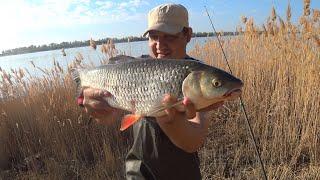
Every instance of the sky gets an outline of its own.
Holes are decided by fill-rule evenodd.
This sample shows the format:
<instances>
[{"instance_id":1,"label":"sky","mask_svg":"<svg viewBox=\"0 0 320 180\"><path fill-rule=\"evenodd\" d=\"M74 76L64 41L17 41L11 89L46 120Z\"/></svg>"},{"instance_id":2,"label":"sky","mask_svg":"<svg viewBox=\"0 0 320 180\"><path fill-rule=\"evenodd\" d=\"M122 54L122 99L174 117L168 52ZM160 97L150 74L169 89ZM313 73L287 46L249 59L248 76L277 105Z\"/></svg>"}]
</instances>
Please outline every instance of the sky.
<instances>
[{"instance_id":1,"label":"sky","mask_svg":"<svg viewBox=\"0 0 320 180\"><path fill-rule=\"evenodd\" d=\"M184 5L189 11L190 26L192 27L194 32L211 32L212 30L208 17L205 12L204 6L206 6L213 21L215 28L219 31L235 31L237 26L241 25L240 16L253 17L257 25L262 25L267 19L270 14L272 6L274 6L278 15L285 19L288 2L290 2L292 10L292 20L296 22L303 12L303 0L175 0L171 1L153 0L52 0L0 0L0 54L3 50L34 45L40 45L54 43L69 42L77 40L100 39L108 37L116 37L141 36L147 27L147 15L149 10L158 5L164 3L179 3ZM320 0L311 0L311 8L320 9Z\"/></svg>"}]
</instances>

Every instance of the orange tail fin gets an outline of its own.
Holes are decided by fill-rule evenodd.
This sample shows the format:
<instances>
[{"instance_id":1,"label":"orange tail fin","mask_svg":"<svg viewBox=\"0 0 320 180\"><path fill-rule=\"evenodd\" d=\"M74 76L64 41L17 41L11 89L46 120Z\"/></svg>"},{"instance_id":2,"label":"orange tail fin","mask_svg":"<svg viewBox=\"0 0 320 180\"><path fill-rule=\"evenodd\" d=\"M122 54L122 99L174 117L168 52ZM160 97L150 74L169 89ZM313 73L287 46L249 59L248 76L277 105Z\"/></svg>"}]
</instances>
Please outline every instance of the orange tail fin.
<instances>
[{"instance_id":1,"label":"orange tail fin","mask_svg":"<svg viewBox=\"0 0 320 180\"><path fill-rule=\"evenodd\" d=\"M130 127L132 125L142 117L141 115L131 114L127 114L129 115L124 116L122 120L121 125L120 131L123 131Z\"/></svg>"}]
</instances>

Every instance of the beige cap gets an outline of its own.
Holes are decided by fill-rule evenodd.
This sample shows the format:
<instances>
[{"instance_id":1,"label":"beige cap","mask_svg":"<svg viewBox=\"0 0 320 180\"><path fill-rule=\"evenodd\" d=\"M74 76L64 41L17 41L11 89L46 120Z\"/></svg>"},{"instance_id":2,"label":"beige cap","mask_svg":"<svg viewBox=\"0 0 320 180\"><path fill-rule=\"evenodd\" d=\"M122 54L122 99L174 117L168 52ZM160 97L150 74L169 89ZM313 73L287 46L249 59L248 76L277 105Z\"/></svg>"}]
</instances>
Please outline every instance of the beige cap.
<instances>
[{"instance_id":1,"label":"beige cap","mask_svg":"<svg viewBox=\"0 0 320 180\"><path fill-rule=\"evenodd\" d=\"M156 7L149 11L148 16L148 28L144 34L142 36L146 36L150 30L155 30L171 34L175 34L182 31L184 27L189 27L188 17L188 13L187 9L183 6L179 4L173 4L169 3L171 4L163 4Z\"/></svg>"}]
</instances>

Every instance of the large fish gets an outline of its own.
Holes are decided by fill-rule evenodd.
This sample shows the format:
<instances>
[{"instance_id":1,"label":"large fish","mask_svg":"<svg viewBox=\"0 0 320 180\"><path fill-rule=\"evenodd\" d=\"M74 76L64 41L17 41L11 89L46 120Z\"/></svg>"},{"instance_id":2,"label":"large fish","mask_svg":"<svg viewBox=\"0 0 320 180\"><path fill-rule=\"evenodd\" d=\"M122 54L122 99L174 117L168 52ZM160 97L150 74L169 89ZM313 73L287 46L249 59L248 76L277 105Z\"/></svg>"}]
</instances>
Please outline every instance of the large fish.
<instances>
[{"instance_id":1,"label":"large fish","mask_svg":"<svg viewBox=\"0 0 320 180\"><path fill-rule=\"evenodd\" d=\"M143 117L148 116L159 117L165 115L165 109L173 106L182 111L185 109L182 103L184 97L189 98L194 104L197 110L207 107L217 102L235 99L240 95L243 84L241 80L222 70L205 64L199 61L183 59L162 59L140 58L135 58L128 56L119 56L109 60L109 64L90 69L76 69L73 73L73 77L80 88L88 87L102 89L110 92L113 96L105 98L110 106L128 111L133 113L125 116L122 121L120 130L124 130ZM163 105L162 100L165 94L169 94L179 99L178 103L170 105Z\"/></svg>"}]
</instances>

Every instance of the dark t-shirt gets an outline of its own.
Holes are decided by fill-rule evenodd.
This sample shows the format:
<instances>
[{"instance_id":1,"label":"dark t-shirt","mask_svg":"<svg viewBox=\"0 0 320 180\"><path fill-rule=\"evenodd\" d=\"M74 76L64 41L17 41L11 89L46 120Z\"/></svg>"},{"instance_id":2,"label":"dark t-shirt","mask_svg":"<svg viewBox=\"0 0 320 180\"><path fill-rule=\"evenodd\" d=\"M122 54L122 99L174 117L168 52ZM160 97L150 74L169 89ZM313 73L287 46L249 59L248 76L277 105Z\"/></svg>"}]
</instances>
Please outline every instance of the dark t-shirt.
<instances>
[{"instance_id":1,"label":"dark t-shirt","mask_svg":"<svg viewBox=\"0 0 320 180\"><path fill-rule=\"evenodd\" d=\"M126 157L126 179L131 180L138 180L142 179L153 180L196 180L201 179L198 154L197 152L193 153L188 153L174 145L162 130L153 117L146 117L133 125L133 132L134 140L133 145ZM149 56L141 56L145 58Z\"/></svg>"}]
</instances>

